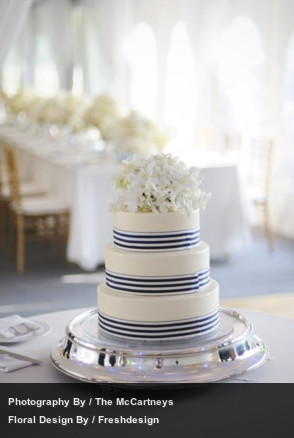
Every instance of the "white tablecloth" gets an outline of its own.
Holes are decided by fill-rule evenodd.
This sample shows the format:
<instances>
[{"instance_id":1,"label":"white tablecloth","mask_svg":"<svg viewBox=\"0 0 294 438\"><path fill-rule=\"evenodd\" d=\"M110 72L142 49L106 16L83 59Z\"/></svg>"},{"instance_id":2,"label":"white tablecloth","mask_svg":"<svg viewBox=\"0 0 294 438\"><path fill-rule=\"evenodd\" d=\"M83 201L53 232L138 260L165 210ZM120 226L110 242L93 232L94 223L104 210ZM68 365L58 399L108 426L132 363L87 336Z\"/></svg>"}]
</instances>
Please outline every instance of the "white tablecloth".
<instances>
[{"instance_id":1,"label":"white tablecloth","mask_svg":"<svg viewBox=\"0 0 294 438\"><path fill-rule=\"evenodd\" d=\"M259 368L240 377L224 382L233 383L294 383L294 348L293 344L294 324L294 320L259 312L241 310L241 313L251 321L255 334L263 340L269 350L269 358L267 362ZM55 368L52 363L50 357L51 350L64 335L66 325L76 316L87 309L77 309L39 315L32 317L35 321L43 322L50 325L51 331L47 334L33 340L18 344L18 348L27 353L39 356L44 362L40 365L35 365L7 373L0 372L0 383L57 383L76 382L78 381L64 374Z\"/></svg>"},{"instance_id":2,"label":"white tablecloth","mask_svg":"<svg viewBox=\"0 0 294 438\"><path fill-rule=\"evenodd\" d=\"M0 139L8 140L18 148L19 152L21 172L23 176L40 182L50 194L59 195L69 202L72 210L69 240L67 253L69 261L73 262L88 271L95 270L98 265L104 263L104 249L106 243L112 241L112 215L107 205L112 193L111 181L119 168L118 164L100 160L95 154L83 152L69 144L35 136L25 131L21 131L12 125L0 125ZM203 177L202 188L212 194L205 210L201 212L201 239L209 243L212 260L222 258L250 244L250 228L245 200L240 183L237 167L233 164L215 163L211 165L202 165L201 176Z\"/></svg>"},{"instance_id":3,"label":"white tablecloth","mask_svg":"<svg viewBox=\"0 0 294 438\"><path fill-rule=\"evenodd\" d=\"M109 209L109 201L111 194L111 183L114 175L118 168L117 166L106 164L107 165L82 167L76 172L74 196L74 201L72 205L71 229L68 246L68 259L86 270L94 270L100 264L104 264L104 251L106 244L113 240L112 233L112 214Z\"/></svg>"}]
</instances>

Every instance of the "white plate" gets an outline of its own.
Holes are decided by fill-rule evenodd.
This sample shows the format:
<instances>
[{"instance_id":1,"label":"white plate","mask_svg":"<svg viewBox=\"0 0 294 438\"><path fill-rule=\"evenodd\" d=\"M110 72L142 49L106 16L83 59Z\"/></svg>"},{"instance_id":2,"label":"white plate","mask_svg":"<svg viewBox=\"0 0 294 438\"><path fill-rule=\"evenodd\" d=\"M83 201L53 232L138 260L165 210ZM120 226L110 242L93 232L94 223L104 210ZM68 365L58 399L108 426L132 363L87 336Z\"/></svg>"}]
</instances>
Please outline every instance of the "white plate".
<instances>
[{"instance_id":1,"label":"white plate","mask_svg":"<svg viewBox=\"0 0 294 438\"><path fill-rule=\"evenodd\" d=\"M51 329L49 325L45 323L31 319L32 321L41 326L42 330L40 330L33 332L29 332L28 334L17 336L17 335L13 338L7 338L3 336L0 333L0 344L7 344L24 342L33 339L37 338L44 335L48 333Z\"/></svg>"}]
</instances>

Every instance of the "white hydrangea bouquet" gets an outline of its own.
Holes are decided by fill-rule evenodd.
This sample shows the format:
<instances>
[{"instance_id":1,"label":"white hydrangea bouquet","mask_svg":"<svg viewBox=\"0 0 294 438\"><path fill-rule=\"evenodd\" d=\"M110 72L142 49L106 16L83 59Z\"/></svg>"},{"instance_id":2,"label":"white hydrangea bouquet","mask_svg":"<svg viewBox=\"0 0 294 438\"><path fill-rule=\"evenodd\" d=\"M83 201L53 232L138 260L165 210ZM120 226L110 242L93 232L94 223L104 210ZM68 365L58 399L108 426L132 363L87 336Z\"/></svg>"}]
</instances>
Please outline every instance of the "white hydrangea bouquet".
<instances>
[{"instance_id":1,"label":"white hydrangea bouquet","mask_svg":"<svg viewBox=\"0 0 294 438\"><path fill-rule=\"evenodd\" d=\"M113 138L117 142L119 150L134 154L158 153L162 152L169 139L167 133L165 133L159 129L155 122L147 118L137 111L131 110L129 114L119 119L113 130Z\"/></svg>"},{"instance_id":2,"label":"white hydrangea bouquet","mask_svg":"<svg viewBox=\"0 0 294 438\"><path fill-rule=\"evenodd\" d=\"M28 106L31 102L34 96L33 92L29 89L25 88L23 88L14 94L15 95L10 96L3 93L2 96L6 105L6 107L10 114L17 115L22 112L26 112L26 110Z\"/></svg>"},{"instance_id":3,"label":"white hydrangea bouquet","mask_svg":"<svg viewBox=\"0 0 294 438\"><path fill-rule=\"evenodd\" d=\"M200 188L201 181L199 169L193 167L189 168L182 161L170 154L153 155L148 158L142 157L135 157L121 162L122 169L115 179L114 184L114 197L111 204L111 211L165 213L181 211L185 211L189 214L193 211L199 208L204 208L211 194L203 192Z\"/></svg>"},{"instance_id":4,"label":"white hydrangea bouquet","mask_svg":"<svg viewBox=\"0 0 294 438\"><path fill-rule=\"evenodd\" d=\"M114 127L115 127L120 117L120 110L116 101L112 96L106 93L102 93L95 97L85 111L83 116L84 122L87 127L96 127L100 132L103 139L107 141L112 139Z\"/></svg>"}]
</instances>

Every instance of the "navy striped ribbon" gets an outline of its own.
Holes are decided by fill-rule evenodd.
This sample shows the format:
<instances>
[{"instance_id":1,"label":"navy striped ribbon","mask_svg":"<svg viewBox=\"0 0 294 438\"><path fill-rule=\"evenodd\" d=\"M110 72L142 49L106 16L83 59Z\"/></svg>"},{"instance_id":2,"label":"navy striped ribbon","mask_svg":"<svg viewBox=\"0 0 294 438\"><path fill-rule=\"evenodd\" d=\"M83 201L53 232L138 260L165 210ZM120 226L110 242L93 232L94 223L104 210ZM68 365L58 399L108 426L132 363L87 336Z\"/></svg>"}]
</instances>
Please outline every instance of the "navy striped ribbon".
<instances>
[{"instance_id":1,"label":"navy striped ribbon","mask_svg":"<svg viewBox=\"0 0 294 438\"><path fill-rule=\"evenodd\" d=\"M162 293L174 294L196 292L209 284L210 280L210 273L209 268L189 275L165 277L141 277L127 276L111 272L106 269L106 283L108 287L115 290L124 292L146 294L164 294Z\"/></svg>"},{"instance_id":2,"label":"navy striped ribbon","mask_svg":"<svg viewBox=\"0 0 294 438\"><path fill-rule=\"evenodd\" d=\"M200 241L200 229L178 231L176 232L169 232L143 233L127 232L113 228L113 234L114 244L119 247L130 250L161 251L178 250L196 247Z\"/></svg>"},{"instance_id":3,"label":"navy striped ribbon","mask_svg":"<svg viewBox=\"0 0 294 438\"><path fill-rule=\"evenodd\" d=\"M125 338L148 340L169 339L181 339L208 334L216 330L219 324L219 310L207 316L180 321L173 321L160 323L142 322L141 323L122 320L103 315L101 312L98 312L98 323L100 328L107 333Z\"/></svg>"}]
</instances>

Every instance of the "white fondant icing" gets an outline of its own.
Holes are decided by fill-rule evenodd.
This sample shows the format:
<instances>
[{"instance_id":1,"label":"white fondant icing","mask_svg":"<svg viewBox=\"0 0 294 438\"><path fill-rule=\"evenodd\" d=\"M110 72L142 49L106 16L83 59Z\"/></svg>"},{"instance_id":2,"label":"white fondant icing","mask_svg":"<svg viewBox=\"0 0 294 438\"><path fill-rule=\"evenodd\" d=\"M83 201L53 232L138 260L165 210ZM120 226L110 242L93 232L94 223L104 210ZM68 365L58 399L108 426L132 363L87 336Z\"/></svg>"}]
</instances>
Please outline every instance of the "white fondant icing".
<instances>
[{"instance_id":1,"label":"white fondant icing","mask_svg":"<svg viewBox=\"0 0 294 438\"><path fill-rule=\"evenodd\" d=\"M142 252L132 252L117 248L112 242L106 246L105 261L106 270L116 273L127 275L142 276L170 276L194 274L195 272L205 270L209 268L209 247L205 242L201 242L197 248L180 251L174 251L162 253Z\"/></svg>"},{"instance_id":2,"label":"white fondant icing","mask_svg":"<svg viewBox=\"0 0 294 438\"><path fill-rule=\"evenodd\" d=\"M98 286L98 309L105 315L112 317L130 321L158 322L169 321L179 321L185 319L198 317L207 315L219 309L219 290L217 282L211 280L209 285L201 292L191 294L163 296L154 296L135 294L126 294L109 289L104 282Z\"/></svg>"},{"instance_id":3,"label":"white fondant icing","mask_svg":"<svg viewBox=\"0 0 294 438\"><path fill-rule=\"evenodd\" d=\"M163 214L161 213L139 213L115 212L114 217L113 226L117 229L136 233L137 232L149 232L153 233L158 232L167 232L198 229L199 227L199 209L189 215L184 212L175 212Z\"/></svg>"}]
</instances>

